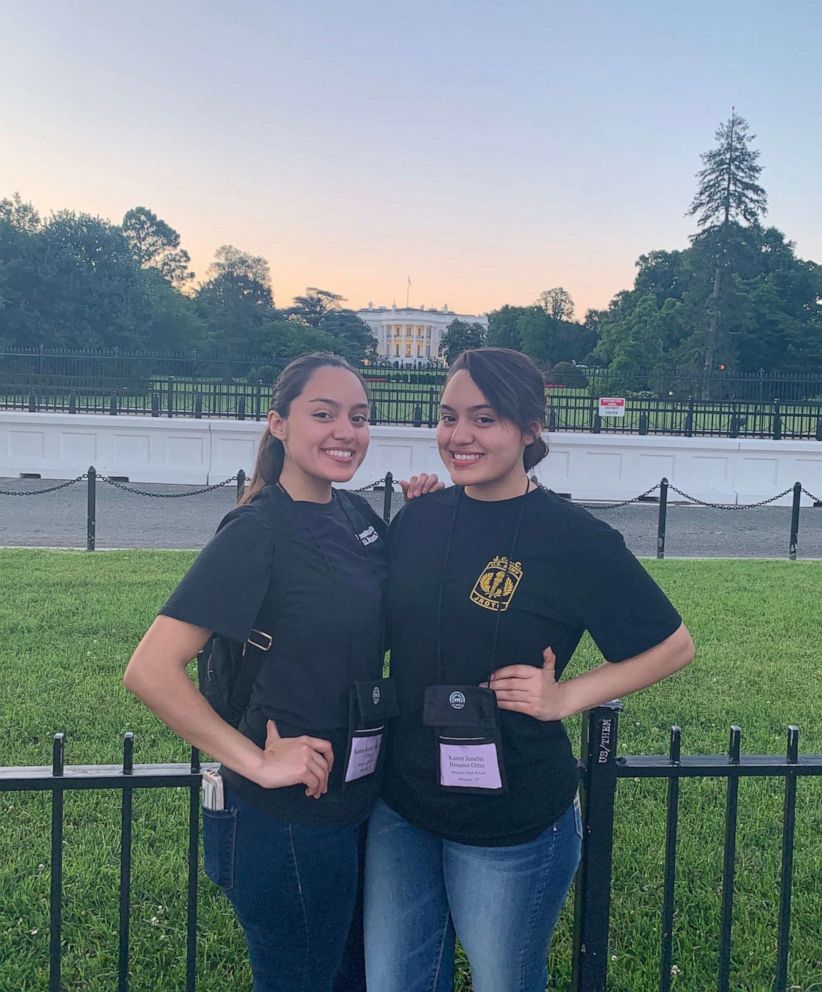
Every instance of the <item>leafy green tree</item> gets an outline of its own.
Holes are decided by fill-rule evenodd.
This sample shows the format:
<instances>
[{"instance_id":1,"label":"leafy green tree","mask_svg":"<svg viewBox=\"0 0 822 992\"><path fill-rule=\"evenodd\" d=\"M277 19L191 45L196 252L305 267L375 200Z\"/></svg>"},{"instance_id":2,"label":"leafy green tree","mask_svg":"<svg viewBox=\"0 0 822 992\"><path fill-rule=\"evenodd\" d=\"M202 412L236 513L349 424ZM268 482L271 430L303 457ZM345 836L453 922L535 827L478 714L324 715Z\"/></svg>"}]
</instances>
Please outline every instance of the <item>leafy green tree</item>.
<instances>
[{"instance_id":1,"label":"leafy green tree","mask_svg":"<svg viewBox=\"0 0 822 992\"><path fill-rule=\"evenodd\" d=\"M151 211L141 205L128 211L124 216L121 227L135 259L141 268L151 267L159 271L166 280L175 286L182 287L194 279L194 273L190 271L190 256L185 250L180 248L180 236L177 231Z\"/></svg>"},{"instance_id":2,"label":"leafy green tree","mask_svg":"<svg viewBox=\"0 0 822 992\"><path fill-rule=\"evenodd\" d=\"M713 371L716 359L720 322L722 317L721 292L723 273L728 271L731 258L729 250L731 223L757 224L767 210L767 198L765 190L757 182L762 170L758 162L759 152L750 146L756 135L750 134L747 121L735 112L735 107L728 121L721 125L715 135L718 146L702 155L703 167L697 175L699 187L687 214L697 216L697 225L703 230L714 229L719 233L716 243L718 249L714 269L712 290L707 309L707 324L704 348L704 369Z\"/></svg>"},{"instance_id":3,"label":"leafy green tree","mask_svg":"<svg viewBox=\"0 0 822 992\"><path fill-rule=\"evenodd\" d=\"M506 304L499 309L488 314L487 344L491 346L509 348L515 350L522 350L522 339L519 321L522 316L529 308L519 307Z\"/></svg>"},{"instance_id":4,"label":"leafy green tree","mask_svg":"<svg viewBox=\"0 0 822 992\"><path fill-rule=\"evenodd\" d=\"M447 363L452 364L461 353L466 350L483 346L486 341L486 330L483 324L476 322L468 322L454 319L448 326L442 337L441 344Z\"/></svg>"},{"instance_id":5,"label":"leafy green tree","mask_svg":"<svg viewBox=\"0 0 822 992\"><path fill-rule=\"evenodd\" d=\"M232 351L245 355L270 354L273 348L277 315L275 310L268 264L262 257L249 254L229 245L223 245L216 252L214 261L209 268L207 280L200 286L196 294L197 311L205 324L208 346L217 351Z\"/></svg>"},{"instance_id":6,"label":"leafy green tree","mask_svg":"<svg viewBox=\"0 0 822 992\"><path fill-rule=\"evenodd\" d=\"M341 309L341 304L346 301L342 295L314 287L307 287L305 295L295 297L291 308L286 311L287 316L300 322L313 327L319 327L327 316Z\"/></svg>"},{"instance_id":7,"label":"leafy green tree","mask_svg":"<svg viewBox=\"0 0 822 992\"><path fill-rule=\"evenodd\" d=\"M574 304L571 296L563 287L555 287L541 293L537 300L536 305L541 307L551 318L557 321L572 321L574 316Z\"/></svg>"},{"instance_id":8,"label":"leafy green tree","mask_svg":"<svg viewBox=\"0 0 822 992\"><path fill-rule=\"evenodd\" d=\"M352 362L375 358L377 342L370 327L353 311L348 309L329 309L321 320L318 329L331 339L331 350Z\"/></svg>"}]
</instances>

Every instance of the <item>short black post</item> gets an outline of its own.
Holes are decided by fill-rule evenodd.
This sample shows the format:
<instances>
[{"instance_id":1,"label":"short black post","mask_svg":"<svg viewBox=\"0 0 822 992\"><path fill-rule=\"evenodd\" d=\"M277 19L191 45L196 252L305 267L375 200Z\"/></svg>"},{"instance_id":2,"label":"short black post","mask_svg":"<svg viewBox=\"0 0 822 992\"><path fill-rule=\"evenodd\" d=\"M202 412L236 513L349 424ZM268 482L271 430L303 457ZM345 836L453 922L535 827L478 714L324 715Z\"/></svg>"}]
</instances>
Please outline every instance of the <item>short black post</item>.
<instances>
[{"instance_id":1,"label":"short black post","mask_svg":"<svg viewBox=\"0 0 822 992\"><path fill-rule=\"evenodd\" d=\"M31 389L29 393L28 400L28 412L37 412L37 398L34 389Z\"/></svg>"},{"instance_id":2,"label":"short black post","mask_svg":"<svg viewBox=\"0 0 822 992\"><path fill-rule=\"evenodd\" d=\"M109 414L112 416L118 416L118 400L117 395L114 390L111 394L109 404Z\"/></svg>"},{"instance_id":3,"label":"short black post","mask_svg":"<svg viewBox=\"0 0 822 992\"><path fill-rule=\"evenodd\" d=\"M378 407L376 403L372 403L371 407L370 412L369 422L371 426L377 425L379 416Z\"/></svg>"},{"instance_id":4,"label":"short black post","mask_svg":"<svg viewBox=\"0 0 822 992\"><path fill-rule=\"evenodd\" d=\"M390 523L391 513L391 508L393 492L393 476L391 472L387 472L384 481L384 490L383 519L386 523Z\"/></svg>"},{"instance_id":5,"label":"short black post","mask_svg":"<svg viewBox=\"0 0 822 992\"><path fill-rule=\"evenodd\" d=\"M159 393L155 391L156 392L152 392L151 399L151 416L156 418L159 417L160 405L160 397Z\"/></svg>"},{"instance_id":6,"label":"short black post","mask_svg":"<svg viewBox=\"0 0 822 992\"><path fill-rule=\"evenodd\" d=\"M237 414L237 419L241 421L245 421L246 410L246 406L245 397L241 396L238 401Z\"/></svg>"},{"instance_id":7,"label":"short black post","mask_svg":"<svg viewBox=\"0 0 822 992\"><path fill-rule=\"evenodd\" d=\"M597 434L601 433L602 425L602 417L598 413L593 416L593 425L592 432Z\"/></svg>"},{"instance_id":8,"label":"short black post","mask_svg":"<svg viewBox=\"0 0 822 992\"><path fill-rule=\"evenodd\" d=\"M69 406L68 410L69 414L77 414L77 397L76 392L72 391L69 397Z\"/></svg>"},{"instance_id":9,"label":"short black post","mask_svg":"<svg viewBox=\"0 0 822 992\"><path fill-rule=\"evenodd\" d=\"M688 396L688 407L685 422L683 434L688 437L693 436L694 414L694 401L693 396Z\"/></svg>"},{"instance_id":10,"label":"short black post","mask_svg":"<svg viewBox=\"0 0 822 992\"><path fill-rule=\"evenodd\" d=\"M649 418L647 413L641 412L639 417L639 435L647 435L649 431Z\"/></svg>"},{"instance_id":11,"label":"short black post","mask_svg":"<svg viewBox=\"0 0 822 992\"><path fill-rule=\"evenodd\" d=\"M202 419L202 414L203 404L202 393L198 391L195 395L194 418L197 419Z\"/></svg>"},{"instance_id":12,"label":"short black post","mask_svg":"<svg viewBox=\"0 0 822 992\"><path fill-rule=\"evenodd\" d=\"M57 733L53 739L52 772L55 779L52 794L50 888L49 976L48 992L61 992L62 922L63 854L63 826L64 792L61 780L64 773L64 733Z\"/></svg>"},{"instance_id":13,"label":"short black post","mask_svg":"<svg viewBox=\"0 0 822 992\"><path fill-rule=\"evenodd\" d=\"M167 417L172 419L174 411L174 377L170 375L167 385Z\"/></svg>"},{"instance_id":14,"label":"short black post","mask_svg":"<svg viewBox=\"0 0 822 992\"><path fill-rule=\"evenodd\" d=\"M548 432L555 432L557 428L557 416L553 406L549 406L547 412L547 422L546 427Z\"/></svg>"},{"instance_id":15,"label":"short black post","mask_svg":"<svg viewBox=\"0 0 822 992\"><path fill-rule=\"evenodd\" d=\"M246 474L242 468L238 470L236 480L236 498L238 503L244 494L246 479Z\"/></svg>"},{"instance_id":16,"label":"short black post","mask_svg":"<svg viewBox=\"0 0 822 992\"><path fill-rule=\"evenodd\" d=\"M793 488L791 527L789 549L789 559L795 562L797 555L800 505L802 486L801 482L795 482Z\"/></svg>"},{"instance_id":17,"label":"short black post","mask_svg":"<svg viewBox=\"0 0 822 992\"><path fill-rule=\"evenodd\" d=\"M822 441L822 417L818 417L816 423L815 439L818 441Z\"/></svg>"},{"instance_id":18,"label":"short black post","mask_svg":"<svg viewBox=\"0 0 822 992\"><path fill-rule=\"evenodd\" d=\"M412 425L415 427L421 427L423 417L421 404L417 403L414 407L413 412Z\"/></svg>"},{"instance_id":19,"label":"short black post","mask_svg":"<svg viewBox=\"0 0 822 992\"><path fill-rule=\"evenodd\" d=\"M617 781L616 766L618 715L622 708L621 701L615 700L586 712L583 723L583 757L585 768L583 783L583 839L582 856L575 887L572 988L576 992L605 992L607 985L608 945L612 868L614 809Z\"/></svg>"},{"instance_id":20,"label":"short black post","mask_svg":"<svg viewBox=\"0 0 822 992\"><path fill-rule=\"evenodd\" d=\"M775 398L773 402L772 423L772 436L774 440L782 440L782 419L780 409L779 399Z\"/></svg>"},{"instance_id":21,"label":"short black post","mask_svg":"<svg viewBox=\"0 0 822 992\"><path fill-rule=\"evenodd\" d=\"M94 466L90 466L87 472L87 551L94 551L96 542L96 478L97 474Z\"/></svg>"},{"instance_id":22,"label":"short black post","mask_svg":"<svg viewBox=\"0 0 822 992\"><path fill-rule=\"evenodd\" d=\"M666 535L667 513L667 503L669 482L664 476L660 483L660 490L658 516L657 550L656 557L659 559L664 559Z\"/></svg>"}]
</instances>

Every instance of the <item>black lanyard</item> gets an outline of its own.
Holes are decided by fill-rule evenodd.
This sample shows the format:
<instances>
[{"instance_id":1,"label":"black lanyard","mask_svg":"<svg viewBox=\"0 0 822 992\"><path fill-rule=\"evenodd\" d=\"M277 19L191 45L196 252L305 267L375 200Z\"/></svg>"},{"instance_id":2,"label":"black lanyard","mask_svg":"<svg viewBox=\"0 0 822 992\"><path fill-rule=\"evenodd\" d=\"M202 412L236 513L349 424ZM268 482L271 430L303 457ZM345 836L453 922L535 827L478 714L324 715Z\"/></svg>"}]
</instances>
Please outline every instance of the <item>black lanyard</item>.
<instances>
[{"instance_id":1,"label":"black lanyard","mask_svg":"<svg viewBox=\"0 0 822 992\"><path fill-rule=\"evenodd\" d=\"M447 540L438 589L437 618L437 646L438 682L443 683L443 645L442 641L444 585L451 552L453 537L456 527L459 510L465 487L461 487L457 495ZM508 578L521 526L531 479L527 479L525 492L521 498L521 502L516 519L509 553L506 560L502 587L504 591ZM494 671L496 660L502 610L500 605L495 620L491 646L489 675Z\"/></svg>"}]
</instances>

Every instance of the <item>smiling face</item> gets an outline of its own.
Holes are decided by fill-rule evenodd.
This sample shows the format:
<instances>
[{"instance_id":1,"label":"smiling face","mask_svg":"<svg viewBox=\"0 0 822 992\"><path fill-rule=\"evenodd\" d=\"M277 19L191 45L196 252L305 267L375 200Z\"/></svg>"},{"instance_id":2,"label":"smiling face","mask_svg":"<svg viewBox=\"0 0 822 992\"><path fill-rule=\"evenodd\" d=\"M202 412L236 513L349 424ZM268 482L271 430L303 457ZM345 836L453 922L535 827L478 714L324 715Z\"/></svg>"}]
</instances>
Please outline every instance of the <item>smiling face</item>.
<instances>
[{"instance_id":1,"label":"smiling face","mask_svg":"<svg viewBox=\"0 0 822 992\"><path fill-rule=\"evenodd\" d=\"M291 402L287 415L283 417L275 411L269 412L269 431L283 442L285 458L279 481L294 499L324 502L330 499L331 482L349 482L365 457L369 443L368 400L360 380L349 370L331 366L322 366L312 373L300 395Z\"/></svg>"},{"instance_id":2,"label":"smiling face","mask_svg":"<svg viewBox=\"0 0 822 992\"><path fill-rule=\"evenodd\" d=\"M467 496L482 500L498 500L516 497L524 493L527 480L523 462L523 453L526 445L535 439L536 433L524 433L510 421L502 420L466 370L458 370L449 380L442 395L440 420L437 429L437 443L441 457L455 484L464 486Z\"/></svg>"}]
</instances>

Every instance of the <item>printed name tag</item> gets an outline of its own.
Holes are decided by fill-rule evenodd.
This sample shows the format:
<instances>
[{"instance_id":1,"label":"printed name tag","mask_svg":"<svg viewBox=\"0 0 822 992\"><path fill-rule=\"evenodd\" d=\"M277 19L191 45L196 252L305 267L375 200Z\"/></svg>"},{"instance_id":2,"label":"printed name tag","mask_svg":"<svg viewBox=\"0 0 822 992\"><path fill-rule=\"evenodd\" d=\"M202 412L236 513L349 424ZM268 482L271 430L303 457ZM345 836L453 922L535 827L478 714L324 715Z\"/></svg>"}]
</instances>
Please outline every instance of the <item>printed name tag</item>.
<instances>
[{"instance_id":1,"label":"printed name tag","mask_svg":"<svg viewBox=\"0 0 822 992\"><path fill-rule=\"evenodd\" d=\"M345 783L353 781L371 774L376 770L380 752L383 735L382 728L378 732L365 735L356 735L352 737L350 753L345 778Z\"/></svg>"},{"instance_id":2,"label":"printed name tag","mask_svg":"<svg viewBox=\"0 0 822 992\"><path fill-rule=\"evenodd\" d=\"M494 743L470 744L459 742L451 742L447 743L440 741L440 785L449 787L500 790L502 785L497 748Z\"/></svg>"}]
</instances>

